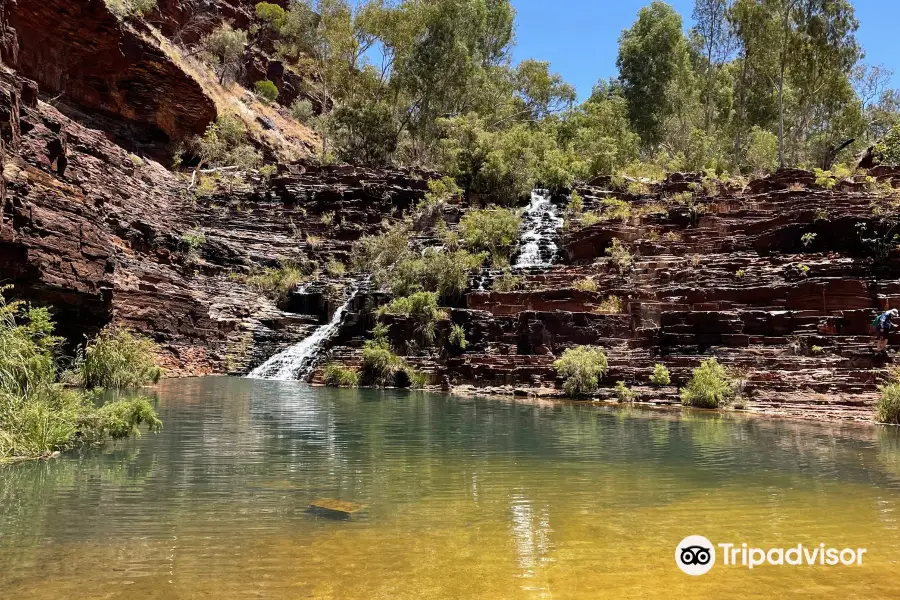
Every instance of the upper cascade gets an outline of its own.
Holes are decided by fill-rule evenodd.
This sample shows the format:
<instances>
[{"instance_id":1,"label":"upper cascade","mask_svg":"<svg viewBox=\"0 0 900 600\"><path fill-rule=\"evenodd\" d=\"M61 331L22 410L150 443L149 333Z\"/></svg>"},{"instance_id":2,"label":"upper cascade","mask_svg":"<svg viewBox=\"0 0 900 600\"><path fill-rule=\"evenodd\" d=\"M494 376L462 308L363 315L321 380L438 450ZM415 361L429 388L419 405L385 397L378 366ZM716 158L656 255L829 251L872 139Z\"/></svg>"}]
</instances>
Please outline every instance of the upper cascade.
<instances>
[{"instance_id":1,"label":"upper cascade","mask_svg":"<svg viewBox=\"0 0 900 600\"><path fill-rule=\"evenodd\" d=\"M539 267L547 267L553 264L557 255L558 249L557 243L560 230L564 221L558 212L558 207L552 203L550 194L548 190L537 189L532 191L530 203L526 210L522 224L522 233L520 237L521 251L514 265L515 268Z\"/></svg>"}]
</instances>

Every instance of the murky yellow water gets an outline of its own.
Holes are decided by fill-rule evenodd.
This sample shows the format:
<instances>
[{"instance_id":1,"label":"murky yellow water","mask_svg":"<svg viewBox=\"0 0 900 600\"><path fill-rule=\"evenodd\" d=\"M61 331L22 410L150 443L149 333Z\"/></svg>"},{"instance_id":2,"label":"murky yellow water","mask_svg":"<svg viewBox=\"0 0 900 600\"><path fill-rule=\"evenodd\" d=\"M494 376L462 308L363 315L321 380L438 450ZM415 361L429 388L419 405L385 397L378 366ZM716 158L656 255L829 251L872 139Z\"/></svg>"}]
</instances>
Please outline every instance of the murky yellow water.
<instances>
[{"instance_id":1,"label":"murky yellow water","mask_svg":"<svg viewBox=\"0 0 900 600\"><path fill-rule=\"evenodd\" d=\"M165 383L158 396L165 431L113 449L0 471L0 598L82 598L487 598L810 597L897 598L900 572L900 441L895 431L738 418L559 405L541 405L371 392L342 392L243 380L209 379ZM717 564L703 577L687 577L674 564L675 546L689 534L762 548L825 545L867 549L862 566L734 567ZM306 505L318 498L335 498L366 505L360 519L341 521L308 515Z\"/></svg>"}]
</instances>

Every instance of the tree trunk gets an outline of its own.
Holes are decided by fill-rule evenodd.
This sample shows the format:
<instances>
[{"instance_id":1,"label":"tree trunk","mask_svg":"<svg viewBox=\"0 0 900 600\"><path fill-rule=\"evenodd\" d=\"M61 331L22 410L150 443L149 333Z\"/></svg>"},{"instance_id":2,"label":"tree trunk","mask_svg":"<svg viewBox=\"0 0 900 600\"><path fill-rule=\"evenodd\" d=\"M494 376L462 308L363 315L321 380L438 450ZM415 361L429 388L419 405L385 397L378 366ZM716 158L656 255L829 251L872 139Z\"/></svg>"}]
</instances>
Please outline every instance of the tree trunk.
<instances>
[{"instance_id":1,"label":"tree trunk","mask_svg":"<svg viewBox=\"0 0 900 600\"><path fill-rule=\"evenodd\" d=\"M783 169L785 165L784 150L784 78L785 66L782 60L778 90L779 96L778 100L779 108L779 127L778 131L779 149L779 167Z\"/></svg>"}]
</instances>

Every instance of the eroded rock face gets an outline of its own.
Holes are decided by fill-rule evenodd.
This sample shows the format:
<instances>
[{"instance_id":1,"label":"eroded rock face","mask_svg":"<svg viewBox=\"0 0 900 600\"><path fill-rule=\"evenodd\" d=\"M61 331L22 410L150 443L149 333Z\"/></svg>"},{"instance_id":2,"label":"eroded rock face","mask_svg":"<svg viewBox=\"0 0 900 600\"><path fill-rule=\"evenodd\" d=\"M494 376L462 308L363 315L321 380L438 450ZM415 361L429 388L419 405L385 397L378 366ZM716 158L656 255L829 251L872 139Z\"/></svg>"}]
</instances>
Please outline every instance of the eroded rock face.
<instances>
[{"instance_id":1,"label":"eroded rock face","mask_svg":"<svg viewBox=\"0 0 900 600\"><path fill-rule=\"evenodd\" d=\"M8 25L15 29L18 45L17 57L11 63L19 73L36 81L43 93L58 97L62 102L86 111L95 118L106 115L115 117L131 127L117 131L120 144L130 145L129 136L145 146L166 146L172 140L180 140L202 132L216 116L215 104L205 94L199 84L184 72L149 39L149 32L139 30L140 24L120 23L108 10L103 0L87 0L76 2L65 0L22 0L7 4Z\"/></svg>"}]
</instances>

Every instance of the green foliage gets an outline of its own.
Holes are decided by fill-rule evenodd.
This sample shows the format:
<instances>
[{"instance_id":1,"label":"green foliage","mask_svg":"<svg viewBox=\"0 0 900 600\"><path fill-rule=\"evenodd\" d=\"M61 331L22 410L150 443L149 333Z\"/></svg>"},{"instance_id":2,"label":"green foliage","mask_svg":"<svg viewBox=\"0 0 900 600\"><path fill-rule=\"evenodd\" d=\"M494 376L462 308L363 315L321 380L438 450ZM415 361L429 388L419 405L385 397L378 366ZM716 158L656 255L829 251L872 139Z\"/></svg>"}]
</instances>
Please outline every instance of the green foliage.
<instances>
[{"instance_id":1,"label":"green foliage","mask_svg":"<svg viewBox=\"0 0 900 600\"><path fill-rule=\"evenodd\" d=\"M328 275L335 277L344 275L346 272L346 268L344 264L340 262L335 260L330 260L326 265L325 270Z\"/></svg>"},{"instance_id":2,"label":"green foliage","mask_svg":"<svg viewBox=\"0 0 900 600\"><path fill-rule=\"evenodd\" d=\"M634 402L636 395L636 393L626 385L624 381L617 381L617 382L614 388L614 393L618 401L621 403Z\"/></svg>"},{"instance_id":3,"label":"green foliage","mask_svg":"<svg viewBox=\"0 0 900 600\"><path fill-rule=\"evenodd\" d=\"M492 290L505 293L514 291L520 288L522 284L522 278L518 276L513 275L510 270L506 269L501 275L495 278L492 284Z\"/></svg>"},{"instance_id":4,"label":"green foliage","mask_svg":"<svg viewBox=\"0 0 900 600\"><path fill-rule=\"evenodd\" d=\"M801 241L804 247L808 247L810 245L816 240L817 234L813 233L806 233L801 236Z\"/></svg>"},{"instance_id":5,"label":"green foliage","mask_svg":"<svg viewBox=\"0 0 900 600\"><path fill-rule=\"evenodd\" d=\"M264 23L266 27L275 32L279 32L284 25L286 15L285 11L281 6L267 2L261 2L256 4L255 11L256 18Z\"/></svg>"},{"instance_id":6,"label":"green foliage","mask_svg":"<svg viewBox=\"0 0 900 600\"><path fill-rule=\"evenodd\" d=\"M132 436L140 436L139 426L143 424L147 425L150 431L155 432L162 428L162 423L158 418L154 409L146 398L135 398L133 399L122 399L105 404L98 411L98 421L93 435L97 435L97 432L104 433L113 439L120 439Z\"/></svg>"},{"instance_id":7,"label":"green foliage","mask_svg":"<svg viewBox=\"0 0 900 600\"><path fill-rule=\"evenodd\" d=\"M156 361L158 349L152 341L121 328L106 327L92 340L87 343L83 355L76 363L77 383L86 388L104 388L121 389L137 387L157 382L163 374Z\"/></svg>"},{"instance_id":8,"label":"green foliage","mask_svg":"<svg viewBox=\"0 0 900 600\"><path fill-rule=\"evenodd\" d=\"M745 275L745 270L741 269L738 269L735 273L735 277L738 279L742 279Z\"/></svg>"},{"instance_id":9,"label":"green foliage","mask_svg":"<svg viewBox=\"0 0 900 600\"><path fill-rule=\"evenodd\" d=\"M386 314L408 317L412 319L415 325L415 332L418 340L426 346L432 345L436 337L437 323L448 318L447 312L439 308L437 294L433 292L418 292L407 296L396 298L386 305L382 306L378 312L379 316Z\"/></svg>"},{"instance_id":10,"label":"green foliage","mask_svg":"<svg viewBox=\"0 0 900 600\"><path fill-rule=\"evenodd\" d=\"M608 257L608 262L620 275L624 275L632 269L634 260L632 254L624 244L617 238L613 239L610 247L604 250Z\"/></svg>"},{"instance_id":11,"label":"green foliage","mask_svg":"<svg viewBox=\"0 0 900 600\"><path fill-rule=\"evenodd\" d=\"M594 312L601 314L619 314L623 312L624 308L624 301L620 296L610 295L603 300L595 307Z\"/></svg>"},{"instance_id":12,"label":"green foliage","mask_svg":"<svg viewBox=\"0 0 900 600\"><path fill-rule=\"evenodd\" d=\"M306 124L310 123L315 115L314 109L312 103L307 99L299 98L294 101L290 108L291 114L295 120L301 123Z\"/></svg>"},{"instance_id":13,"label":"green foliage","mask_svg":"<svg viewBox=\"0 0 900 600\"><path fill-rule=\"evenodd\" d=\"M608 368L608 363L606 355L601 348L592 346L580 346L566 350L560 359L553 363L557 373L564 381L563 386L565 393L573 397L590 395L596 392L599 386L599 381L606 375Z\"/></svg>"},{"instance_id":14,"label":"green foliage","mask_svg":"<svg viewBox=\"0 0 900 600\"><path fill-rule=\"evenodd\" d=\"M573 285L574 289L587 292L596 292L598 288L596 281L592 278L586 277L576 281Z\"/></svg>"},{"instance_id":15,"label":"green foliage","mask_svg":"<svg viewBox=\"0 0 900 600\"><path fill-rule=\"evenodd\" d=\"M651 383L656 386L665 386L670 385L671 381L670 373L665 365L657 363L654 368L650 378Z\"/></svg>"},{"instance_id":16,"label":"green foliage","mask_svg":"<svg viewBox=\"0 0 900 600\"><path fill-rule=\"evenodd\" d=\"M338 364L333 363L325 366L324 371L324 382L327 387L352 388L358 387L360 380L360 374L356 371Z\"/></svg>"},{"instance_id":17,"label":"green foliage","mask_svg":"<svg viewBox=\"0 0 900 600\"><path fill-rule=\"evenodd\" d=\"M275 83L267 79L258 81L254 85L254 89L256 94L268 102L275 102L277 99L280 93Z\"/></svg>"},{"instance_id":18,"label":"green foliage","mask_svg":"<svg viewBox=\"0 0 900 600\"><path fill-rule=\"evenodd\" d=\"M745 161L750 173L757 177L761 177L774 171L778 164L778 136L755 125L750 130L747 137L747 146L745 150Z\"/></svg>"},{"instance_id":19,"label":"green foliage","mask_svg":"<svg viewBox=\"0 0 900 600\"><path fill-rule=\"evenodd\" d=\"M397 225L381 235L375 236L365 236L353 244L351 252L351 266L355 272L364 273L372 273L375 280L387 281L387 275L397 262L407 254L409 245L409 231L404 225Z\"/></svg>"},{"instance_id":20,"label":"green foliage","mask_svg":"<svg viewBox=\"0 0 900 600\"><path fill-rule=\"evenodd\" d=\"M417 216L421 218L433 216L440 213L451 199L460 193L460 190L453 178L445 176L439 179L433 179L428 181L429 192L426 193L424 198L418 205L416 210Z\"/></svg>"},{"instance_id":21,"label":"green foliage","mask_svg":"<svg viewBox=\"0 0 900 600\"><path fill-rule=\"evenodd\" d=\"M451 348L457 351L463 351L467 348L468 344L467 340L466 340L464 328L460 325L454 325L452 327L448 339L449 344Z\"/></svg>"},{"instance_id":22,"label":"green foliage","mask_svg":"<svg viewBox=\"0 0 900 600\"><path fill-rule=\"evenodd\" d=\"M360 381L365 385L388 386L397 385L409 380L408 374L408 368L403 360L391 351L386 340L382 339L366 340L364 347L362 369Z\"/></svg>"},{"instance_id":23,"label":"green foliage","mask_svg":"<svg viewBox=\"0 0 900 600\"><path fill-rule=\"evenodd\" d=\"M145 16L157 8L157 0L105 0L107 8L119 19L124 19L132 17L141 17Z\"/></svg>"},{"instance_id":24,"label":"green foliage","mask_svg":"<svg viewBox=\"0 0 900 600\"><path fill-rule=\"evenodd\" d=\"M468 211L459 222L459 233L470 251L477 252L487 251L491 256L509 257L514 243L517 239L521 221L521 217L518 211L512 209L491 208Z\"/></svg>"},{"instance_id":25,"label":"green foliage","mask_svg":"<svg viewBox=\"0 0 900 600\"><path fill-rule=\"evenodd\" d=\"M900 165L900 124L895 124L889 131L875 146L875 152L881 164L892 166L896 166Z\"/></svg>"},{"instance_id":26,"label":"green foliage","mask_svg":"<svg viewBox=\"0 0 900 600\"><path fill-rule=\"evenodd\" d=\"M195 262L199 257L199 252L208 241L202 231L196 230L192 230L182 235L181 240L181 245L187 257L187 262L191 263Z\"/></svg>"},{"instance_id":27,"label":"green foliage","mask_svg":"<svg viewBox=\"0 0 900 600\"><path fill-rule=\"evenodd\" d=\"M436 293L440 299L451 302L461 297L468 285L469 275L480 268L484 261L484 255L473 255L464 250L450 252L429 248L422 254L407 253L396 264L388 277L388 281L393 295L406 296L422 291Z\"/></svg>"},{"instance_id":28,"label":"green foliage","mask_svg":"<svg viewBox=\"0 0 900 600\"><path fill-rule=\"evenodd\" d=\"M205 51L207 60L212 64L217 72L220 83L224 83L234 78L240 68L245 49L248 42L247 32L239 29L233 29L230 23L225 22L202 39L201 45Z\"/></svg>"},{"instance_id":29,"label":"green foliage","mask_svg":"<svg viewBox=\"0 0 900 600\"><path fill-rule=\"evenodd\" d=\"M724 367L714 358L710 358L701 362L700 366L694 369L692 378L681 392L681 400L684 405L702 408L717 408L725 405L736 396L734 384L732 378Z\"/></svg>"},{"instance_id":30,"label":"green foliage","mask_svg":"<svg viewBox=\"0 0 900 600\"><path fill-rule=\"evenodd\" d=\"M98 410L93 403L93 396L74 389L65 388L57 382L57 353L61 340L53 335L54 326L46 308L27 308L19 302L7 303L0 293L0 463L17 458L32 458L84 444L100 444L108 434L117 437L132 431L142 422L157 430L160 422L145 399L124 400ZM148 376L158 377L158 367L132 363L129 367L135 370L123 378L130 381Z\"/></svg>"},{"instance_id":31,"label":"green foliage","mask_svg":"<svg viewBox=\"0 0 900 600\"><path fill-rule=\"evenodd\" d=\"M261 163L261 156L253 147L246 142L246 129L239 117L227 113L219 116L215 122L210 124L203 135L195 138L192 143L203 164L208 164L214 166L237 166L243 169L253 169Z\"/></svg>"},{"instance_id":32,"label":"green foliage","mask_svg":"<svg viewBox=\"0 0 900 600\"><path fill-rule=\"evenodd\" d=\"M891 424L900 425L900 372L893 370L889 375L888 381L883 385L878 387L880 394L876 404L876 413L875 418L877 422Z\"/></svg>"},{"instance_id":33,"label":"green foliage","mask_svg":"<svg viewBox=\"0 0 900 600\"><path fill-rule=\"evenodd\" d=\"M282 299L308 279L308 274L302 266L290 261L284 261L277 267L267 267L253 271L248 275L236 275L235 279L244 283L259 292L278 300Z\"/></svg>"}]
</instances>

